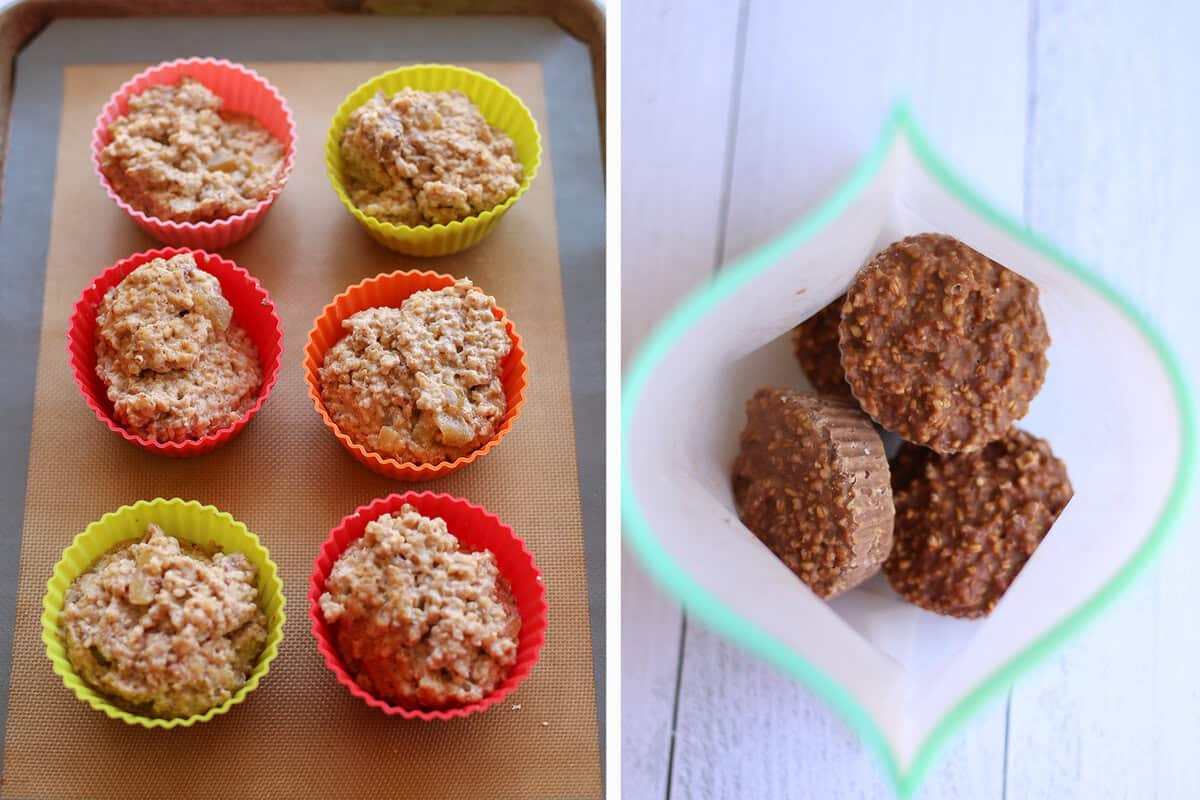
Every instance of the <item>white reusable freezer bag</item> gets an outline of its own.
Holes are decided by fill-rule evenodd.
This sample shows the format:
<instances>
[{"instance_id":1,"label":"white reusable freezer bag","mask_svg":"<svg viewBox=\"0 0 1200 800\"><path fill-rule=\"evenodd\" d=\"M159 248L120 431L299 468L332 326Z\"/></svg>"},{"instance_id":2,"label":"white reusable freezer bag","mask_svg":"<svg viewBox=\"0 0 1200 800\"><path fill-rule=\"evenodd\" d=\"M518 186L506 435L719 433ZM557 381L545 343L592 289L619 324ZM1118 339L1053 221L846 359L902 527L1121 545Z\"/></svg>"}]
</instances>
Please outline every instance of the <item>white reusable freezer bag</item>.
<instances>
[{"instance_id":1,"label":"white reusable freezer bag","mask_svg":"<svg viewBox=\"0 0 1200 800\"><path fill-rule=\"evenodd\" d=\"M655 331L626 377L622 417L623 518L627 541L658 581L716 630L784 667L827 699L877 751L901 794L910 795L955 727L1116 596L1153 557L1177 522L1194 476L1197 437L1194 405L1175 358L1144 316L1096 277L985 204L942 163L901 106L892 116L884 134L850 181L816 213L766 247L720 272L715 281L687 300ZM984 620L966 621L941 617L901 601L882 575L828 603L818 598L740 523L733 502L729 476L748 399L760 385L808 387L790 350L789 331L844 292L858 269L884 246L906 235L929 231L950 234L1037 284L1052 341L1046 383L1019 426L1047 440L1067 465L1076 495L992 614Z\"/></svg>"}]
</instances>

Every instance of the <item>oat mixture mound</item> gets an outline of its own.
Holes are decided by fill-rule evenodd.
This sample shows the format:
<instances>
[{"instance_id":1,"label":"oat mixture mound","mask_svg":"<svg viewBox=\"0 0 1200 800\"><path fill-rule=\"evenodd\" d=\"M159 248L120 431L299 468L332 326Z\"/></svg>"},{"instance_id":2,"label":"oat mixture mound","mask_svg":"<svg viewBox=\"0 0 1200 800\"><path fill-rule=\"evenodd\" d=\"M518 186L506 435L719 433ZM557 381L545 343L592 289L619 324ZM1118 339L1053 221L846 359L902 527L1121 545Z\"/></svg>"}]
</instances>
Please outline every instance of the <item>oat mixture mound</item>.
<instances>
[{"instance_id":1,"label":"oat mixture mound","mask_svg":"<svg viewBox=\"0 0 1200 800\"><path fill-rule=\"evenodd\" d=\"M1034 284L949 236L921 233L884 248L858 275L847 294L839 330L840 348L847 381L863 409L880 424L905 439L943 453L972 452L1003 436L1025 413L1043 383L1047 367L1046 351L1050 341Z\"/></svg>"},{"instance_id":2,"label":"oat mixture mound","mask_svg":"<svg viewBox=\"0 0 1200 800\"><path fill-rule=\"evenodd\" d=\"M386 222L411 226L444 224L476 215L500 205L518 191L524 174L512 138L490 125L469 98L460 91L425 92L406 87L388 99L381 91L351 114L339 144L347 190L353 203L367 215Z\"/></svg>"},{"instance_id":3,"label":"oat mixture mound","mask_svg":"<svg viewBox=\"0 0 1200 800\"><path fill-rule=\"evenodd\" d=\"M72 667L84 681L118 705L137 714L166 718L192 716L222 704L243 686L257 663L267 638L267 621L258 603L256 567L241 553L226 554L214 548L201 548L168 535L151 523L143 540L121 544L101 557L69 586L59 618L60 632Z\"/></svg>"},{"instance_id":4,"label":"oat mixture mound","mask_svg":"<svg viewBox=\"0 0 1200 800\"><path fill-rule=\"evenodd\" d=\"M439 463L467 455L485 444L494 434L508 407L500 376L503 363L512 346L504 324L493 316L494 299L464 279L449 288L414 293L397 308L377 307L358 312L342 322L347 334L328 350L319 374L323 404L337 426L350 438L370 450L406 463Z\"/></svg>"},{"instance_id":5,"label":"oat mixture mound","mask_svg":"<svg viewBox=\"0 0 1200 800\"><path fill-rule=\"evenodd\" d=\"M348 547L333 566L319 601L325 620L335 628L336 645L350 673L361 686L379 698L404 707L438 708L480 701L502 683L516 660L521 621L509 584L500 573L494 555L487 551L465 553L442 519L425 517L407 503L396 514L386 514L366 525L364 535Z\"/></svg>"},{"instance_id":6,"label":"oat mixture mound","mask_svg":"<svg viewBox=\"0 0 1200 800\"><path fill-rule=\"evenodd\" d=\"M186 441L234 424L255 402L262 377L258 351L244 330L232 321L232 311L215 278L197 267L191 254L183 254L168 260L156 259L135 269L120 283L108 290L98 306L96 336L97 373L104 383L118 422L135 434L160 441Z\"/></svg>"},{"instance_id":7,"label":"oat mixture mound","mask_svg":"<svg viewBox=\"0 0 1200 800\"><path fill-rule=\"evenodd\" d=\"M909 602L940 614L973 619L989 614L1048 532L1073 495L1065 464L1054 455L1048 443L1014 427L1006 436L971 454L944 455L914 452L908 461L912 470L907 485L896 492L895 545L883 568L893 588Z\"/></svg>"},{"instance_id":8,"label":"oat mixture mound","mask_svg":"<svg viewBox=\"0 0 1200 800\"><path fill-rule=\"evenodd\" d=\"M101 169L117 194L133 207L152 217L179 222L198 222L218 220L250 210L281 184L285 147L256 120L247 115L221 111L222 100L197 80L185 77L176 85L154 85L129 99L127 112L109 125L111 140L100 155Z\"/></svg>"},{"instance_id":9,"label":"oat mixture mound","mask_svg":"<svg viewBox=\"0 0 1200 800\"><path fill-rule=\"evenodd\" d=\"M160 372L189 368L195 364L204 346L216 332L225 331L232 321L232 308L223 296L220 284L215 277L198 268L192 254L179 254L167 260L159 258L139 266L107 293L97 312L97 334L112 352L115 366L128 375L136 375L145 370Z\"/></svg>"},{"instance_id":10,"label":"oat mixture mound","mask_svg":"<svg viewBox=\"0 0 1200 800\"><path fill-rule=\"evenodd\" d=\"M816 314L793 329L792 338L793 351L805 375L818 392L848 398L853 398L842 367L839 346L839 328L842 306L845 300L844 294L836 299Z\"/></svg>"},{"instance_id":11,"label":"oat mixture mound","mask_svg":"<svg viewBox=\"0 0 1200 800\"><path fill-rule=\"evenodd\" d=\"M818 595L827 599L852 588L878 572L892 545L893 506L886 457L880 435L852 400L784 389L760 388L747 403L747 423L740 440L740 450L733 469L733 493L740 519L763 543Z\"/></svg>"}]
</instances>

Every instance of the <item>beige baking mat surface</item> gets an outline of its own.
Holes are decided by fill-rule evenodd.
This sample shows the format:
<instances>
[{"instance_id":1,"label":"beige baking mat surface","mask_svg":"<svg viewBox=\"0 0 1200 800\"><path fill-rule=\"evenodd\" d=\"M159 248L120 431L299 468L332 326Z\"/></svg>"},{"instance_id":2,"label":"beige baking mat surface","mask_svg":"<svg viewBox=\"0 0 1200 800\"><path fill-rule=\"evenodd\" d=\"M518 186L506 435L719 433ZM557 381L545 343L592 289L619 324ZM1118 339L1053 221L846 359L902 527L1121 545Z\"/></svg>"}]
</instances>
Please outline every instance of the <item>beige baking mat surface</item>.
<instances>
[{"instance_id":1,"label":"beige baking mat surface","mask_svg":"<svg viewBox=\"0 0 1200 800\"><path fill-rule=\"evenodd\" d=\"M126 255L156 246L106 198L91 170L88 147L95 116L110 94L145 65L68 67L66 74L21 558L3 775L4 796L83 798L512 798L599 798L600 770L582 533L551 169L547 152L532 188L483 244L459 256L421 260L392 254L371 242L335 198L324 173L323 148L327 124L341 100L363 81L397 63L251 63L283 93L296 118L300 144L294 174L263 225L246 241L223 252L264 282L284 322L286 353L278 385L254 421L230 444L208 456L179 461L150 456L115 437L86 408L69 372L64 341L69 313L81 290L104 268ZM40 639L41 598L53 566L74 535L104 513L141 498L180 496L213 504L247 524L268 546L285 582L288 618L281 652L261 686L228 714L192 728L148 731L108 719L77 700L52 671ZM467 498L502 516L531 547L545 576L550 610L547 644L530 678L515 694L483 714L443 724L388 718L350 695L325 667L310 634L306 595L312 561L331 528L361 503L407 488L426 488ZM469 277L498 299L527 341L531 388L521 417L501 446L467 469L430 484L404 484L381 479L357 464L324 428L303 388L302 347L311 321L335 294L366 276L412 266ZM466 63L499 79L527 102L547 137L541 67L537 63Z\"/></svg>"}]
</instances>

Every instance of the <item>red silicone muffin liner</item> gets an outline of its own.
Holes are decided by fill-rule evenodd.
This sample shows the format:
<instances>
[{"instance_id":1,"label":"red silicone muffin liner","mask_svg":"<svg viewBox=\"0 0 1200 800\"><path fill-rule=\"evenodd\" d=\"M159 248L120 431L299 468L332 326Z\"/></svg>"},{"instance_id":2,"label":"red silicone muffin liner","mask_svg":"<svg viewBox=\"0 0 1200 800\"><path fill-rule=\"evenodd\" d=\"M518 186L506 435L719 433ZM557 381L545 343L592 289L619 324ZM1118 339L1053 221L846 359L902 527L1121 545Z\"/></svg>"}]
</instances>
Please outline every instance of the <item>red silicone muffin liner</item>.
<instances>
[{"instance_id":1,"label":"red silicone muffin liner","mask_svg":"<svg viewBox=\"0 0 1200 800\"><path fill-rule=\"evenodd\" d=\"M110 430L140 448L169 457L192 457L212 451L232 438L244 428L265 402L277 380L282 358L283 338L281 323L268 293L254 277L230 260L203 251L184 248L163 248L133 255L108 268L84 289L72 312L68 329L68 353L75 380L88 406ZM262 374L262 381L256 403L236 423L197 439L180 442L161 442L131 433L118 423L104 384L96 372L95 334L97 306L108 289L116 285L137 267L156 258L168 258L189 251L200 268L218 279L225 297L233 308L235 321L243 327L258 349Z\"/></svg>"},{"instance_id":2,"label":"red silicone muffin liner","mask_svg":"<svg viewBox=\"0 0 1200 800\"><path fill-rule=\"evenodd\" d=\"M255 72L239 64L210 58L190 58L166 62L139 73L114 93L97 118L91 145L93 166L102 186L111 199L147 233L163 244L210 250L217 250L237 242L249 235L259 224L282 190L293 168L296 150L296 134L292 113L278 90ZM247 114L255 118L285 147L283 168L278 186L254 207L234 216L210 222L178 222L156 218L134 208L117 194L100 168L100 154L111 140L107 129L113 120L127 112L129 98L154 85L176 83L184 75L198 80L223 100L222 110Z\"/></svg>"},{"instance_id":3,"label":"red silicone muffin liner","mask_svg":"<svg viewBox=\"0 0 1200 800\"><path fill-rule=\"evenodd\" d=\"M329 668L354 696L389 715L426 721L447 720L480 712L501 701L526 679L537 662L544 644L548 609L544 584L533 556L509 526L481 507L462 499L443 494L407 492L378 499L357 509L334 528L315 559L308 595L312 632ZM466 550L489 550L495 555L501 573L511 586L522 620L516 661L504 682L481 701L451 708L431 710L398 707L374 696L358 684L345 669L334 642L332 629L325 621L318 601L325 588L325 582L334 563L351 543L363 535L367 523L386 513L396 511L406 502L426 517L441 517Z\"/></svg>"},{"instance_id":4,"label":"red silicone muffin liner","mask_svg":"<svg viewBox=\"0 0 1200 800\"><path fill-rule=\"evenodd\" d=\"M484 456L501 442L520 415L528 382L528 371L522 339L502 308L493 306L495 317L504 322L513 345L502 366L501 379L507 400L507 410L494 434L482 447L453 461L424 464L405 462L383 456L355 442L337 426L325 408L320 392L319 371L328 349L346 334L340 323L356 312L378 306L397 307L414 292L430 289L435 290L454 285L456 278L432 272L398 271L365 280L338 295L315 320L305 347L304 370L310 398L326 426L355 459L377 473L400 480L421 481L438 478L467 465Z\"/></svg>"}]
</instances>

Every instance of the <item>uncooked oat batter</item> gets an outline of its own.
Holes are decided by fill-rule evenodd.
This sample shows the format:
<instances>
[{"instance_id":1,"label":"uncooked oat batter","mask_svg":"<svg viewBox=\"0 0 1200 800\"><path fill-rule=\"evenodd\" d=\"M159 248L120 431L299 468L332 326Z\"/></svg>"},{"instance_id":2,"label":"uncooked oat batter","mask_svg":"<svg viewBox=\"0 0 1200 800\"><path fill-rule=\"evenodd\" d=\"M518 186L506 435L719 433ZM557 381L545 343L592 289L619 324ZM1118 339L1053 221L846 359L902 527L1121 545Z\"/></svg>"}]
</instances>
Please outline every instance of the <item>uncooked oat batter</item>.
<instances>
[{"instance_id":1,"label":"uncooked oat batter","mask_svg":"<svg viewBox=\"0 0 1200 800\"><path fill-rule=\"evenodd\" d=\"M68 588L58 622L70 664L84 681L122 707L139 714L167 718L192 716L225 702L243 685L259 659L267 636L266 619L258 604L256 567L242 554L201 548L168 535L151 523L143 540L121 544L101 557Z\"/></svg>"},{"instance_id":2,"label":"uncooked oat batter","mask_svg":"<svg viewBox=\"0 0 1200 800\"><path fill-rule=\"evenodd\" d=\"M464 456L485 444L494 434L508 407L501 376L503 363L512 346L504 324L493 315L494 299L464 279L449 288L414 293L398 307L377 307L358 312L342 322L347 334L327 351L320 373L322 401L335 424L351 439L369 449L407 463L438 463Z\"/></svg>"},{"instance_id":3,"label":"uncooked oat batter","mask_svg":"<svg viewBox=\"0 0 1200 800\"><path fill-rule=\"evenodd\" d=\"M460 91L425 92L406 87L388 99L381 91L351 114L340 142L346 188L353 203L367 215L386 222L411 226L442 224L464 219L496 207L518 191L524 174L512 138L490 125L470 99Z\"/></svg>"},{"instance_id":4,"label":"uncooked oat batter","mask_svg":"<svg viewBox=\"0 0 1200 800\"><path fill-rule=\"evenodd\" d=\"M177 222L201 222L221 219L247 211L266 198L281 183L285 147L256 120L247 115L221 111L222 99L196 80L185 77L176 85L154 85L129 99L127 113L111 122L108 130L112 138L100 154L101 169L116 193L130 205L150 216Z\"/></svg>"},{"instance_id":5,"label":"uncooked oat batter","mask_svg":"<svg viewBox=\"0 0 1200 800\"><path fill-rule=\"evenodd\" d=\"M232 320L232 308L223 296L219 280L198 268L192 255L180 254L168 259L155 259L138 267L107 293L97 312L97 335L112 353L113 366L128 375L136 375L145 370L164 372L194 366L205 344L215 332L226 331Z\"/></svg>"},{"instance_id":6,"label":"uncooked oat batter","mask_svg":"<svg viewBox=\"0 0 1200 800\"><path fill-rule=\"evenodd\" d=\"M165 442L198 438L233 424L254 405L261 382L261 369L257 349L244 330L233 321L233 313L215 277L198 268L192 254L180 254L168 260L155 259L135 269L117 285L108 290L98 306L96 335L97 373L104 383L118 422L137 435Z\"/></svg>"},{"instance_id":7,"label":"uncooked oat batter","mask_svg":"<svg viewBox=\"0 0 1200 800\"><path fill-rule=\"evenodd\" d=\"M516 660L521 621L512 592L490 551L464 552L442 518L424 516L406 503L396 514L386 514L367 524L363 536L351 544L334 564L319 602L326 622L335 627L337 647L350 673L361 686L380 698L405 707L437 708L480 701L502 683Z\"/></svg>"}]
</instances>

